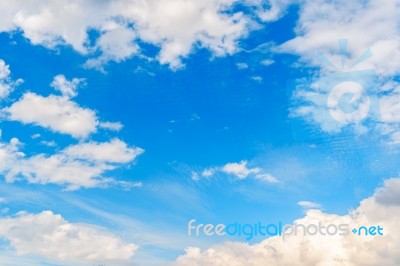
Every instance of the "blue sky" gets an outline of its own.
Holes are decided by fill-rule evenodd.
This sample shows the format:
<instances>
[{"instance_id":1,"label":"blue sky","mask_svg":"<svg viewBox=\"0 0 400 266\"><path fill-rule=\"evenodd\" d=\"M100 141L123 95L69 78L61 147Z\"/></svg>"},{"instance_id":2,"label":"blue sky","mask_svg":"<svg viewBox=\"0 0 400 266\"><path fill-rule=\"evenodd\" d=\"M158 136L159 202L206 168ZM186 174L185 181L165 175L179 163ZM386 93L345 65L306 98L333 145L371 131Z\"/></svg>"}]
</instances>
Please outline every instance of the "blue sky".
<instances>
[{"instance_id":1,"label":"blue sky","mask_svg":"<svg viewBox=\"0 0 400 266\"><path fill-rule=\"evenodd\" d=\"M352 210L368 214L376 206L392 214L378 220L389 228L399 219L390 208L398 208L400 130L398 77L400 57L396 25L398 19L391 2L376 8L379 1L332 2L320 0L312 3L300 1L248 1L208 0L200 3L180 0L139 2L126 0L97 2L88 0L83 3L77 1L41 2L31 6L21 1L0 4L2 16L0 20L0 106L1 110L0 171L1 242L0 262L5 265L101 265L230 265L229 261L217 262L225 255L238 261L248 255L236 255L258 248L262 242L279 249L275 241L257 237L247 242L246 237L188 237L188 220L195 219L200 223L287 223L316 216L322 221L331 214L343 219L350 218ZM319 52L338 65L342 55L346 62L353 62L369 48L372 56L355 67L338 72L374 69L374 89L352 101L351 91L340 104L349 110L341 114L346 123L335 120L328 105L336 79L328 79L333 71L317 60ZM363 118L358 117L356 107L369 102L373 103ZM349 255L344 265L364 265L362 261ZM249 245L236 254L227 241L237 241L235 245ZM253 265L271 262L250 254ZM347 51L339 51L338 40L347 40ZM188 247L202 248L203 253L189 253ZM360 29L374 24L368 37ZM395 265L399 258L393 255L386 265ZM225 245L229 247L214 256L210 249L218 250ZM299 261L299 265L309 265L318 261ZM377 254L373 261L385 263ZM347 250L344 240L337 245ZM351 15L346 23L342 19Z\"/></svg>"}]
</instances>

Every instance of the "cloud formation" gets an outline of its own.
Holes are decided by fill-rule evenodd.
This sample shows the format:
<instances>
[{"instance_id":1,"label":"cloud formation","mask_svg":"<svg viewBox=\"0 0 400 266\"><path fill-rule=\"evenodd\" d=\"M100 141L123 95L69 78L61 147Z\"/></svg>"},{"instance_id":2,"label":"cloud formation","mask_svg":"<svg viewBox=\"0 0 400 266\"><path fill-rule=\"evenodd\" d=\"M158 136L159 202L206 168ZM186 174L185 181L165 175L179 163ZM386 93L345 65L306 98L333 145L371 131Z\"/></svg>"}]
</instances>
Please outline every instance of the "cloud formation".
<instances>
[{"instance_id":1,"label":"cloud formation","mask_svg":"<svg viewBox=\"0 0 400 266\"><path fill-rule=\"evenodd\" d=\"M371 132L386 136L385 142L395 144L400 143L400 130L396 113L399 90L396 76L400 74L400 58L399 15L400 7L397 1L346 1L342 0L336 1L316 0L318 1L300 1L299 10L299 17L295 31L296 37L279 46L276 51L292 53L300 56L301 60L299 66L317 67L317 71L313 72L311 78L301 81L294 95L294 107L291 111L292 116L301 117L307 121L318 126L325 132L334 133L347 128L353 129L357 134ZM354 96L351 98L341 97L339 103L343 105L347 101L349 108L333 119L329 101L334 86L341 81L339 76L348 74L347 80L359 83L362 73L357 71L369 70L375 73L373 79L361 81L363 88L360 95L352 91L347 91ZM370 109L365 119L360 116L354 121L349 121L347 113L351 113L353 106L358 103L360 109ZM349 41L338 46L338 40L345 40ZM364 33L368 28L368 34Z\"/></svg>"},{"instance_id":2,"label":"cloud formation","mask_svg":"<svg viewBox=\"0 0 400 266\"><path fill-rule=\"evenodd\" d=\"M49 211L45 211L35 214L20 212L14 217L0 218L0 236L10 242L10 247L13 248L18 256L29 255L38 255L45 258L66 263L76 263L79 265L83 264L102 263L113 265L132 265L132 258L138 246L132 243L126 243L115 235L109 232L92 225L86 224L71 223L65 220L62 216Z\"/></svg>"},{"instance_id":3,"label":"cloud formation","mask_svg":"<svg viewBox=\"0 0 400 266\"><path fill-rule=\"evenodd\" d=\"M284 241L280 236L271 237L259 243L252 245L241 242L227 242L213 246L205 250L195 247L188 247L185 254L177 258L175 265L201 265L224 266L233 265L237 266L248 265L252 266L263 265L275 265L290 266L295 261L297 265L333 265L362 266L383 265L394 266L400 264L400 248L398 224L400 217L400 178L393 178L385 181L383 187L377 189L373 196L361 201L359 206L345 215L339 215L326 213L319 210L309 210L304 217L294 221L298 224L308 225L321 223L322 225L346 223L353 227L362 226L375 226L379 225L384 228L384 236L369 236L353 234L347 235L306 235L300 234L288 236Z\"/></svg>"},{"instance_id":4,"label":"cloud formation","mask_svg":"<svg viewBox=\"0 0 400 266\"><path fill-rule=\"evenodd\" d=\"M0 3L0 31L5 32L20 30L27 39L33 44L38 44L53 49L60 45L67 45L84 55L90 57L85 66L102 69L104 64L110 61L119 62L144 52L138 43L143 42L159 47L159 52L155 59L162 64L167 64L174 68L180 67L182 63L181 59L187 57L194 48L204 48L210 50L215 57L233 53L237 50L239 40L247 35L252 28L256 28L256 17L260 17L264 21L273 21L283 14L284 8L289 2L271 1L270 8L264 8L264 4L260 1L214 0L192 1L178 0L157 0L141 1L137 0L97 1L93 0L81 1L76 0L70 1L64 0L55 2L38 0L27 2L20 0ZM235 7L240 4L249 6L256 10L254 14L248 15L240 11L235 11ZM98 37L90 37L89 31L97 33Z\"/></svg>"},{"instance_id":5,"label":"cloud formation","mask_svg":"<svg viewBox=\"0 0 400 266\"><path fill-rule=\"evenodd\" d=\"M134 183L119 181L109 177L103 176L106 172L114 169L118 166L129 163L135 160L137 156L143 153L144 149L133 147L128 147L126 143L118 139L114 139L108 142L99 143L95 142L82 143L69 146L57 153L51 155L43 154L37 154L28 158L20 149L21 144L18 139L14 138L8 143L0 143L0 173L6 176L6 182L13 182L22 179L30 183L66 185L68 190L72 190L80 188L101 187L118 184L124 187L140 186L140 183Z\"/></svg>"}]
</instances>

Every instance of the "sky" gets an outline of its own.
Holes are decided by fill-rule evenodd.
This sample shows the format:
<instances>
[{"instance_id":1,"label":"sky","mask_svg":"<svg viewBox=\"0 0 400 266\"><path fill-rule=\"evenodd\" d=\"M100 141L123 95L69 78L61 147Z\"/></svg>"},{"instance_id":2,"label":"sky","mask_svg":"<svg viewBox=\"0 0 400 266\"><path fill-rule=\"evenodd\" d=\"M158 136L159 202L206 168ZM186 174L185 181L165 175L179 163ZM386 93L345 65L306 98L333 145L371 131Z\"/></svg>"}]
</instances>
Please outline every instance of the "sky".
<instances>
[{"instance_id":1,"label":"sky","mask_svg":"<svg viewBox=\"0 0 400 266\"><path fill-rule=\"evenodd\" d=\"M396 229L400 219L400 58L399 1L291 0L146 0L88 0L0 1L0 264L9 266L30 265L177 265L400 265L400 232ZM194 235L189 224L194 224L304 224L346 224L353 228L381 226L384 235L360 235L356 233L327 235L254 235Z\"/></svg>"}]
</instances>

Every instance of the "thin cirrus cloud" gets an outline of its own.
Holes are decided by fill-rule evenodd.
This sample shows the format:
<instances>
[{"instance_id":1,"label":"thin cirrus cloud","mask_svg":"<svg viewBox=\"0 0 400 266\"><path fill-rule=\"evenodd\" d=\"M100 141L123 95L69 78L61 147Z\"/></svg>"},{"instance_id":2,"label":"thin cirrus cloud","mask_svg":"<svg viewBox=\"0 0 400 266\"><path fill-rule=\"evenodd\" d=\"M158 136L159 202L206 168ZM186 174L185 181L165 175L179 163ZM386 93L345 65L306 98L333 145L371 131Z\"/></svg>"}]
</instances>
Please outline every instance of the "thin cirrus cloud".
<instances>
[{"instance_id":1,"label":"thin cirrus cloud","mask_svg":"<svg viewBox=\"0 0 400 266\"><path fill-rule=\"evenodd\" d=\"M311 201L299 201L297 204L301 207L306 210L313 209L321 209L322 206L319 203Z\"/></svg>"}]
</instances>

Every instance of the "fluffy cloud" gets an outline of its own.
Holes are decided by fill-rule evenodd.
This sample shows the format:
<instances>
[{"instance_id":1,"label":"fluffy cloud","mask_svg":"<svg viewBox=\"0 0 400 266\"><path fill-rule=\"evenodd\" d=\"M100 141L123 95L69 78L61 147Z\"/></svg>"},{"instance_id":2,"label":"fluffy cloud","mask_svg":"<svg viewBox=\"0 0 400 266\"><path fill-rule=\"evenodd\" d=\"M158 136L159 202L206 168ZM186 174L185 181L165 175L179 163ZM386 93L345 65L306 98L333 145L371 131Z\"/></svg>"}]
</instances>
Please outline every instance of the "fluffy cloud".
<instances>
[{"instance_id":1,"label":"fluffy cloud","mask_svg":"<svg viewBox=\"0 0 400 266\"><path fill-rule=\"evenodd\" d=\"M137 33L144 41L160 45L161 49L158 59L162 63L168 63L173 67L177 67L181 64L179 59L188 55L195 43L199 43L201 47L209 49L216 55L223 55L227 53L233 53L236 49L236 41L247 34L247 21L245 17L242 13L235 13L223 12L228 10L233 6L236 1L232 0L209 0L192 2L181 0L174 0L166 1L153 0L145 2L133 1L125 9L124 15L130 18L134 21L137 28ZM127 2L119 2L124 5Z\"/></svg>"},{"instance_id":2,"label":"fluffy cloud","mask_svg":"<svg viewBox=\"0 0 400 266\"><path fill-rule=\"evenodd\" d=\"M91 133L95 132L98 121L95 112L89 109L80 107L74 102L65 97L53 95L46 97L41 96L31 92L27 92L18 101L13 103L11 106L3 109L9 120L19 121L26 124L35 124L52 130L58 132L70 135L77 138L85 138Z\"/></svg>"},{"instance_id":3,"label":"fluffy cloud","mask_svg":"<svg viewBox=\"0 0 400 266\"><path fill-rule=\"evenodd\" d=\"M109 142L103 143L98 143L94 142L84 143L68 147L62 152L66 155L74 158L99 162L122 163L127 163L131 161L136 157L142 153L143 153L143 149L139 148L129 148L126 143L118 139L114 139Z\"/></svg>"},{"instance_id":4,"label":"fluffy cloud","mask_svg":"<svg viewBox=\"0 0 400 266\"><path fill-rule=\"evenodd\" d=\"M64 0L55 2L48 0L44 1L40 0L30 1L27 5L26 1L16 0L16 1L0 3L0 31L11 32L17 29L22 31L24 36L34 44L39 44L51 48L61 45L69 45L78 52L90 56L97 54L101 54L87 61L86 66L95 67L101 69L103 64L110 60L118 62L126 59L141 52L138 40L154 45L161 48L157 58L162 64L168 64L174 68L181 66L181 58L187 57L195 46L209 49L215 57L232 53L237 50L237 43L240 38L246 36L255 23L253 19L241 12L232 11L238 3L256 7L257 13L264 21L274 20L281 15L286 2L273 1L269 7L263 9L263 3L259 1L215 0L192 1L180 0L157 0L141 1L137 0L97 1L92 0L82 1L75 0L71 1ZM99 32L99 37L94 40L89 40L89 30Z\"/></svg>"},{"instance_id":5,"label":"fluffy cloud","mask_svg":"<svg viewBox=\"0 0 400 266\"><path fill-rule=\"evenodd\" d=\"M355 61L366 49L370 48L373 55L368 61L367 67L374 67L378 73L386 75L393 75L399 72L400 53L399 38L398 36L399 30L397 26L399 22L398 12L400 7L396 1L388 1L384 2L376 0L368 1L353 1L349 2L344 0L334 1L316 0L318 1L302 1L300 7L300 17L296 29L297 36L293 39L283 44L280 48L285 51L298 54L302 56L305 61L321 67L321 62L317 60L316 51L329 54L335 51L339 51L337 44L337 40L342 39L349 39L348 51L345 66L350 67ZM365 29L368 29L368 34L365 34Z\"/></svg>"},{"instance_id":6,"label":"fluffy cloud","mask_svg":"<svg viewBox=\"0 0 400 266\"><path fill-rule=\"evenodd\" d=\"M71 145L62 150L52 154L45 154L41 153L31 156L25 155L21 150L21 142L16 138L12 138L9 143L0 142L0 173L6 177L6 181L11 182L21 179L31 183L66 185L68 189L77 189L81 187L102 187L114 184L121 185L125 188L129 188L133 186L140 186L140 183L120 181L104 176L106 172L124 164L134 161L136 157L143 153L143 149L135 147L130 147L124 142L118 139L114 139L104 142L83 142L83 140L100 127L117 131L122 128L122 123L99 122L95 112L90 109L81 107L70 98L77 96L77 90L84 80L76 78L68 80L62 75L56 75L51 86L63 95L50 95L46 97L30 92L25 93L21 98L10 106L2 109L2 113L6 119L17 121L27 124L38 125L53 131L71 135L82 140L79 144ZM4 65L3 73L0 72L1 77L6 78L10 75L9 67ZM41 144L51 147L57 146L54 141L40 140ZM40 138L40 134L34 134L32 139Z\"/></svg>"},{"instance_id":7,"label":"fluffy cloud","mask_svg":"<svg viewBox=\"0 0 400 266\"><path fill-rule=\"evenodd\" d=\"M99 70L104 71L103 66L109 61L120 62L127 59L133 55L138 53L139 49L138 45L134 42L135 36L133 30L114 22L110 22L109 24L104 26L102 30L102 34L99 38L96 43L95 49L101 52L101 56L87 60L85 66L89 68L95 68Z\"/></svg>"},{"instance_id":8,"label":"fluffy cloud","mask_svg":"<svg viewBox=\"0 0 400 266\"><path fill-rule=\"evenodd\" d=\"M24 81L21 79L16 80L18 81L13 81L10 76L11 72L8 65L2 60L0 58L0 99L3 98L7 97L12 90L21 83Z\"/></svg>"},{"instance_id":9,"label":"fluffy cloud","mask_svg":"<svg viewBox=\"0 0 400 266\"><path fill-rule=\"evenodd\" d=\"M25 124L34 124L51 130L57 132L70 135L76 138L86 138L91 134L96 132L98 127L110 130L118 131L124 126L118 122L100 122L95 112L88 108L81 107L75 102L70 99L74 97L78 94L77 89L84 84L84 79L76 78L69 80L62 74L55 76L50 86L63 95L57 95L41 96L32 92L27 92L17 101L10 106L2 109L2 113L4 114L6 119L21 122Z\"/></svg>"},{"instance_id":10,"label":"fluffy cloud","mask_svg":"<svg viewBox=\"0 0 400 266\"><path fill-rule=\"evenodd\" d=\"M343 223L350 224L351 228L362 226L375 226L379 225L383 228L383 236L369 236L353 234L345 235L316 235L312 236L300 234L288 236L284 240L279 236L269 238L257 244L251 245L239 242L228 242L217 245L203 251L196 247L190 247L186 249L186 253L177 259L175 265L212 265L216 266L233 265L304 265L335 265L362 266L383 265L394 266L399 264L400 256L398 252L400 248L398 224L400 217L400 202L399 198L400 178L386 180L383 187L379 188L373 196L362 201L359 206L348 214L343 216L325 213L318 210L309 210L304 217L295 221L298 224L308 225L321 223L322 225Z\"/></svg>"},{"instance_id":11,"label":"fluffy cloud","mask_svg":"<svg viewBox=\"0 0 400 266\"><path fill-rule=\"evenodd\" d=\"M61 216L48 211L44 211L38 214L20 213L14 217L4 218L0 219L0 236L9 241L11 246L16 252L18 256L30 254L42 256L44 258L65 263L73 263L82 264L103 263L113 265L132 265L131 260L137 248L136 244L126 243L115 235L111 233L91 225L70 223Z\"/></svg>"},{"instance_id":12,"label":"fluffy cloud","mask_svg":"<svg viewBox=\"0 0 400 266\"><path fill-rule=\"evenodd\" d=\"M369 130L381 134L387 135L391 143L397 143L400 132L398 126L391 123L395 117L397 96L394 77L400 73L400 58L399 19L398 14L400 7L397 1L390 1L382 2L377 0L367 1L332 1L319 0L315 1L301 1L300 8L300 15L295 32L297 36L278 47L278 51L288 52L300 55L302 62L320 69L312 76L313 82L301 82L295 94L296 103L291 113L295 116L303 117L308 121L319 126L326 132L336 132L349 125L359 133L363 133ZM341 82L340 76L347 76L348 81L359 82L363 72L356 72L372 68L377 79L364 80L361 96L353 90L346 91L354 96L347 99L347 110L332 113L332 108L328 105L335 83ZM346 100L346 95L342 94L338 100L338 107L342 109ZM359 103L360 113L353 113L352 106ZM391 94L383 99L376 99L383 94ZM348 43L343 41L338 45L338 39L347 39ZM363 108L371 111L367 114L362 111ZM368 28L368 35L364 30ZM354 119L349 119L352 114ZM392 87L387 86L392 83ZM362 118L366 114L366 119ZM318 52L325 55L321 56Z\"/></svg>"},{"instance_id":13,"label":"fluffy cloud","mask_svg":"<svg viewBox=\"0 0 400 266\"><path fill-rule=\"evenodd\" d=\"M8 143L0 143L0 173L6 176L6 181L11 182L21 179L23 179L30 183L53 184L66 185L69 190L77 189L81 187L102 187L117 184L121 185L125 187L139 186L139 183L132 183L119 181L103 176L106 172L116 168L118 166L132 162L138 156L144 152L142 148L129 147L119 139L115 139L108 142L100 143L95 142L83 143L72 145L53 155L39 154L29 157L20 151L20 142L14 138Z\"/></svg>"},{"instance_id":14,"label":"fluffy cloud","mask_svg":"<svg viewBox=\"0 0 400 266\"><path fill-rule=\"evenodd\" d=\"M228 163L221 168L221 171L225 172L225 173L234 175L235 176L240 179L244 179L245 178L251 174L257 174L262 170L259 168L248 168L247 165L247 161L242 161L238 163Z\"/></svg>"},{"instance_id":15,"label":"fluffy cloud","mask_svg":"<svg viewBox=\"0 0 400 266\"><path fill-rule=\"evenodd\" d=\"M71 81L67 80L65 76L60 74L60 75L55 76L51 84L50 85L55 89L61 92L62 95L71 98L76 96L78 87L84 82L84 79L74 78Z\"/></svg>"}]
</instances>

